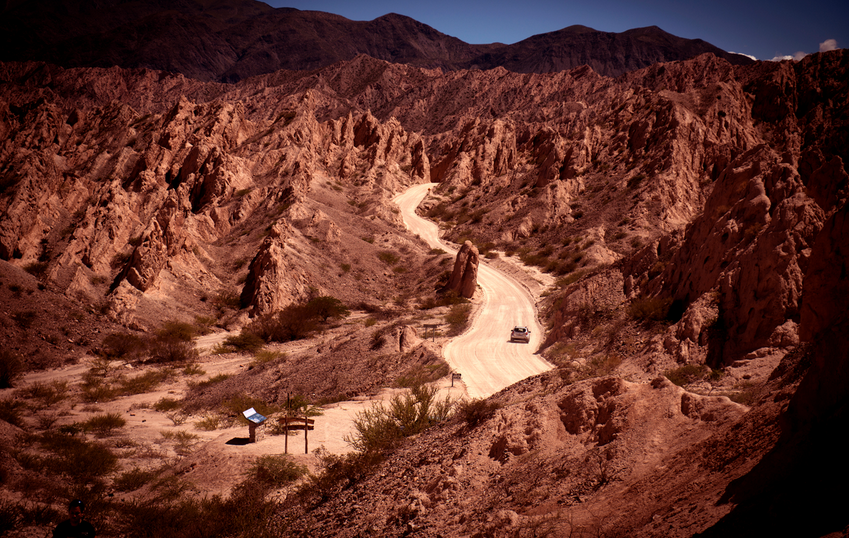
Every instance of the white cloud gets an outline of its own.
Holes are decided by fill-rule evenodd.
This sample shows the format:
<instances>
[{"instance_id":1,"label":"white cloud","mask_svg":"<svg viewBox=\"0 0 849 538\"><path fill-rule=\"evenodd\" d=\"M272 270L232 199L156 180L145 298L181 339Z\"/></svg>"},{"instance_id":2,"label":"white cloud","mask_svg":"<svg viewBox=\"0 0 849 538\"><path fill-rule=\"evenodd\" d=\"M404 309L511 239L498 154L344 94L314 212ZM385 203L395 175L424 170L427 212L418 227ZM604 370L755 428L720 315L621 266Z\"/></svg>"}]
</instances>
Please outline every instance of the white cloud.
<instances>
[{"instance_id":1,"label":"white cloud","mask_svg":"<svg viewBox=\"0 0 849 538\"><path fill-rule=\"evenodd\" d=\"M734 54L743 56L751 59L756 61L759 59L755 57L755 56L743 53L733 52L734 51L729 51L730 54Z\"/></svg>"},{"instance_id":2,"label":"white cloud","mask_svg":"<svg viewBox=\"0 0 849 538\"><path fill-rule=\"evenodd\" d=\"M797 59L793 56L787 55L779 55L781 56L776 56L769 60L769 61L778 62L788 60L795 60Z\"/></svg>"},{"instance_id":3,"label":"white cloud","mask_svg":"<svg viewBox=\"0 0 849 538\"><path fill-rule=\"evenodd\" d=\"M768 61L783 61L787 60L800 61L809 54L807 53L800 51L792 55L778 55ZM827 40L819 44L819 52L825 52L838 49L837 42L835 39L827 39Z\"/></svg>"},{"instance_id":4,"label":"white cloud","mask_svg":"<svg viewBox=\"0 0 849 538\"><path fill-rule=\"evenodd\" d=\"M828 39L819 45L819 52L825 52L835 50L837 49L837 41L834 39Z\"/></svg>"}]
</instances>

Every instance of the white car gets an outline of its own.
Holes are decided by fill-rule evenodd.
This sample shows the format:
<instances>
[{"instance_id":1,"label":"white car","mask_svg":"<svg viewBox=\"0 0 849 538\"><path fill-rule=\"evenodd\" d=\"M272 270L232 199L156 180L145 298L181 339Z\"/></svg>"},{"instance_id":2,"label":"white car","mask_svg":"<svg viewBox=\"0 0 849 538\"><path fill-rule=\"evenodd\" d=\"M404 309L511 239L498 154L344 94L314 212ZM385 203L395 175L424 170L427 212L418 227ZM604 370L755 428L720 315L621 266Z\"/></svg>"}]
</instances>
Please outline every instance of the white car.
<instances>
[{"instance_id":1,"label":"white car","mask_svg":"<svg viewBox=\"0 0 849 538\"><path fill-rule=\"evenodd\" d=\"M511 332L510 341L512 342L517 341L522 342L529 343L530 339L530 331L527 327L515 326Z\"/></svg>"}]
</instances>

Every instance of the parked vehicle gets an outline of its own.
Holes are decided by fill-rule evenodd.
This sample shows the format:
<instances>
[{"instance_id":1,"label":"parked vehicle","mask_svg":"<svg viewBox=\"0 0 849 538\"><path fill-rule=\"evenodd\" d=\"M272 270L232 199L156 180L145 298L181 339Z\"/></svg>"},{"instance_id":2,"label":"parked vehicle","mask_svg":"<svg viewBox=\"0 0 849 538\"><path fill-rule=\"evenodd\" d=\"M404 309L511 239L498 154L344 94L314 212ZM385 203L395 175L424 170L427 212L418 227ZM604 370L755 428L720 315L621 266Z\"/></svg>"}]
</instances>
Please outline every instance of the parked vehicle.
<instances>
[{"instance_id":1,"label":"parked vehicle","mask_svg":"<svg viewBox=\"0 0 849 538\"><path fill-rule=\"evenodd\" d=\"M515 326L511 332L510 341L513 342L517 341L522 342L529 343L530 339L530 335L531 331L526 327L520 326Z\"/></svg>"}]
</instances>

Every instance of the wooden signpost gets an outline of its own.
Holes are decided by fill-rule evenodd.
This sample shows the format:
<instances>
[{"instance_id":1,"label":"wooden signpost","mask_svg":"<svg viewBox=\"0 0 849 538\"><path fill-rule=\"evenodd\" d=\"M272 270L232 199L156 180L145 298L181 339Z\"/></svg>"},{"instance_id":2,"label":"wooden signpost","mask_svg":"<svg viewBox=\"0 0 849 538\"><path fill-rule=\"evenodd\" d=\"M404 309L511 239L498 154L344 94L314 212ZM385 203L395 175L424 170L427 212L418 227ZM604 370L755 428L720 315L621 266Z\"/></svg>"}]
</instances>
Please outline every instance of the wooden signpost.
<instances>
[{"instance_id":1,"label":"wooden signpost","mask_svg":"<svg viewBox=\"0 0 849 538\"><path fill-rule=\"evenodd\" d=\"M436 324L424 324L425 330L425 341L427 337L427 330L430 329L431 333L432 341L435 341L435 336L436 328L440 325Z\"/></svg>"},{"instance_id":2,"label":"wooden signpost","mask_svg":"<svg viewBox=\"0 0 849 538\"><path fill-rule=\"evenodd\" d=\"M454 387L454 380L460 380L461 378L461 374L459 373L452 373L451 376L451 387Z\"/></svg>"},{"instance_id":3,"label":"wooden signpost","mask_svg":"<svg viewBox=\"0 0 849 538\"><path fill-rule=\"evenodd\" d=\"M314 430L314 419L311 419L306 416L290 417L282 417L278 419L281 426L284 432L285 438L284 449L284 453L288 453L288 434L290 430L304 430L305 454L308 454L308 430Z\"/></svg>"}]
</instances>

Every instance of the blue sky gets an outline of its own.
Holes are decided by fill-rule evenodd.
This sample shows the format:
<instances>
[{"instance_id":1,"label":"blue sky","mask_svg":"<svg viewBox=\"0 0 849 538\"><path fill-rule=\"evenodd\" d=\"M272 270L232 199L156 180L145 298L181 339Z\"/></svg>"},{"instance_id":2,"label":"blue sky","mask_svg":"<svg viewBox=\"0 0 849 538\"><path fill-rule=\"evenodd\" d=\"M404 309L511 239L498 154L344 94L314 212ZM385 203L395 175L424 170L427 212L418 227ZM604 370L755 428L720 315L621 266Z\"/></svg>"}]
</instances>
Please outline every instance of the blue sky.
<instances>
[{"instance_id":1,"label":"blue sky","mask_svg":"<svg viewBox=\"0 0 849 538\"><path fill-rule=\"evenodd\" d=\"M608 0L523 0L418 0L400 2L388 0L355 1L347 0L263 0L274 7L290 7L334 13L352 20L367 21L392 12L408 16L430 26L443 33L473 44L500 42L514 43L536 34L549 32L577 24L608 32L621 32L628 29L655 25L676 36L693 39L700 38L728 51L742 53L764 60L820 51L821 46L843 48L849 47L849 0L827 0L790 3L786 0L758 1L739 0L691 1L652 0L646 1Z\"/></svg>"}]
</instances>

